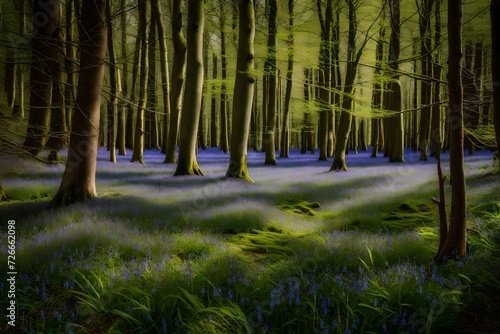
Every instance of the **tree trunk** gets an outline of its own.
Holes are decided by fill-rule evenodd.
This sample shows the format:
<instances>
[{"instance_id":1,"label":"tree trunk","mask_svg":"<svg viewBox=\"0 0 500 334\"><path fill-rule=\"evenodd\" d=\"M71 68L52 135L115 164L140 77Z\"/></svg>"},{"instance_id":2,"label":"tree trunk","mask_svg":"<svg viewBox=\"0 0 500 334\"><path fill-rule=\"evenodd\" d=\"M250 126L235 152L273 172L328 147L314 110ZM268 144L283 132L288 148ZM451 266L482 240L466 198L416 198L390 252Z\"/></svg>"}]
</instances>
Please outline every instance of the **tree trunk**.
<instances>
[{"instance_id":1,"label":"tree trunk","mask_svg":"<svg viewBox=\"0 0 500 334\"><path fill-rule=\"evenodd\" d=\"M287 82L285 96L283 115L282 126L281 144L280 157L289 157L290 137L290 131L289 120L290 106L292 91L292 85L294 54L294 36L293 31L294 19L294 15L293 11L294 7L294 0L288 0L289 22L288 49L288 57Z\"/></svg>"},{"instance_id":2,"label":"tree trunk","mask_svg":"<svg viewBox=\"0 0 500 334\"><path fill-rule=\"evenodd\" d=\"M161 85L163 100L163 133L161 151L166 154L169 135L170 118L171 114L170 105L170 84L169 73L168 58L165 27L162 17L160 1L158 0L152 0L152 12L155 17L156 26L158 33L158 38L160 50L160 64L162 84Z\"/></svg>"},{"instance_id":3,"label":"tree trunk","mask_svg":"<svg viewBox=\"0 0 500 334\"><path fill-rule=\"evenodd\" d=\"M213 82L211 89L212 89L211 106L210 143L210 147L218 147L218 130L217 107L217 101L216 96L217 86L215 82L217 78L217 70L218 60L216 55L214 51L213 55L213 70L212 74Z\"/></svg>"},{"instance_id":4,"label":"tree trunk","mask_svg":"<svg viewBox=\"0 0 500 334\"><path fill-rule=\"evenodd\" d=\"M203 42L204 20L204 2L200 1L191 1L188 3L187 42L187 67L185 91L183 100L179 147L178 164L174 176L185 175L204 175L196 162L197 137L203 87Z\"/></svg>"},{"instance_id":5,"label":"tree trunk","mask_svg":"<svg viewBox=\"0 0 500 334\"><path fill-rule=\"evenodd\" d=\"M110 121L108 125L109 129L110 151L110 161L116 164L116 125L118 113L118 99L121 95L121 82L120 73L117 64L116 55L113 40L113 30L110 0L106 0L106 20L108 28L107 35L109 62L109 68L110 84L111 88L109 104L108 115L110 115Z\"/></svg>"},{"instance_id":6,"label":"tree trunk","mask_svg":"<svg viewBox=\"0 0 500 334\"><path fill-rule=\"evenodd\" d=\"M221 73L222 79L220 101L220 148L223 152L227 154L229 150L229 144L228 140L229 136L228 127L228 112L227 107L229 102L225 80L227 79L227 69L226 48L225 19L224 6L222 5L223 1L220 1L221 5L220 19L221 43ZM233 24L236 22L233 20Z\"/></svg>"},{"instance_id":7,"label":"tree trunk","mask_svg":"<svg viewBox=\"0 0 500 334\"><path fill-rule=\"evenodd\" d=\"M157 103L156 100L156 50L155 46L156 42L156 23L155 16L151 13L149 34L148 39L148 63L147 100L147 105L145 111L146 126L145 133L145 149L155 149L159 148L158 133L158 126L156 108Z\"/></svg>"},{"instance_id":8,"label":"tree trunk","mask_svg":"<svg viewBox=\"0 0 500 334\"><path fill-rule=\"evenodd\" d=\"M142 164L144 163L143 156L144 149L145 121L145 111L147 100L148 62L147 32L147 4L146 0L138 0L139 16L139 27L138 36L141 41L140 57L139 100L136 115L136 121L134 137L134 147L132 155L131 162L138 162Z\"/></svg>"},{"instance_id":9,"label":"tree trunk","mask_svg":"<svg viewBox=\"0 0 500 334\"><path fill-rule=\"evenodd\" d=\"M136 102L136 84L138 75L139 67L141 44L141 38L138 32L136 36L132 68L132 83L130 88L129 101L126 107L126 147L133 150L134 146L135 131L134 124L134 110L132 105ZM126 28L127 30L127 24L125 6L125 0L122 0L122 14L121 18L122 40L122 56L124 60L123 90L127 92L128 82L127 78L128 76L128 67L126 47L127 35Z\"/></svg>"},{"instance_id":10,"label":"tree trunk","mask_svg":"<svg viewBox=\"0 0 500 334\"><path fill-rule=\"evenodd\" d=\"M65 169L59 189L51 202L51 206L67 205L93 198L97 196L95 179L98 142L98 134L102 85L104 70L104 59L106 55L106 45L107 41L106 26L103 14L105 10L105 0L83 1L81 14L80 45L81 55L79 76L73 127L71 132L68 156Z\"/></svg>"},{"instance_id":11,"label":"tree trunk","mask_svg":"<svg viewBox=\"0 0 500 334\"><path fill-rule=\"evenodd\" d=\"M336 143L335 144L334 159L330 171L338 171L342 170L347 171L347 166L345 160L348 139L351 128L352 119L352 115L350 112L352 109L352 95L354 88L354 82L356 77L357 69L366 42L356 51L354 47L356 45L355 42L357 27L355 1L351 0L348 1L349 11L349 22L348 45L354 46L348 49L347 58L347 66L343 94L342 106Z\"/></svg>"},{"instance_id":12,"label":"tree trunk","mask_svg":"<svg viewBox=\"0 0 500 334\"><path fill-rule=\"evenodd\" d=\"M500 17L500 0L492 0L490 9L491 23L492 47L492 65L493 97L493 118L496 141L496 153L497 159L500 159L500 67L497 65L500 64L500 22L497 17ZM500 162L499 164L499 171L500 169Z\"/></svg>"},{"instance_id":13,"label":"tree trunk","mask_svg":"<svg viewBox=\"0 0 500 334\"><path fill-rule=\"evenodd\" d=\"M268 39L268 55L266 61L265 71L268 76L268 91L267 126L265 140L265 165L276 165L275 141L276 119L276 101L277 79L276 54L277 40L276 36L277 30L276 24L278 7L277 4L277 0L269 0L269 16Z\"/></svg>"},{"instance_id":14,"label":"tree trunk","mask_svg":"<svg viewBox=\"0 0 500 334\"><path fill-rule=\"evenodd\" d=\"M236 76L234 89L233 108L230 161L226 176L245 179L249 182L253 182L248 172L247 163L247 152L253 97L254 84L255 80L254 75L254 47L255 25L253 1L249 0L243 0L239 2L239 35Z\"/></svg>"},{"instance_id":15,"label":"tree trunk","mask_svg":"<svg viewBox=\"0 0 500 334\"><path fill-rule=\"evenodd\" d=\"M176 161L175 152L176 154L177 141L179 133L179 126L181 119L182 97L186 68L186 57L187 47L186 40L183 34L182 29L183 24L182 17L182 0L174 0L172 10L172 32L174 55L172 70L172 87L170 104L171 116L170 120L169 133L165 163L175 163Z\"/></svg>"},{"instance_id":16,"label":"tree trunk","mask_svg":"<svg viewBox=\"0 0 500 334\"><path fill-rule=\"evenodd\" d=\"M17 74L17 102L14 103L13 115L23 120L25 116L25 109L24 104L25 96L24 91L25 93L24 84L25 86L24 73L24 64L20 63L16 65ZM24 38L26 33L25 14L25 0L19 0L19 15L20 19L19 30L20 36Z\"/></svg>"},{"instance_id":17,"label":"tree trunk","mask_svg":"<svg viewBox=\"0 0 500 334\"><path fill-rule=\"evenodd\" d=\"M432 84L431 80L432 74L432 44L431 24L430 17L434 0L422 0L420 5L421 11L419 20L419 24L421 41L421 63L423 80L421 82L421 106L422 104L420 123L419 142L420 160L427 161L431 122L431 112Z\"/></svg>"},{"instance_id":18,"label":"tree trunk","mask_svg":"<svg viewBox=\"0 0 500 334\"><path fill-rule=\"evenodd\" d=\"M400 52L400 0L391 0L389 3L391 15L390 17L391 27L391 34L389 48L389 67L391 71L391 80L388 85L384 98L385 109L389 110L396 113L395 115L390 117L391 131L389 158L389 162L404 162L404 123L402 111L402 106L401 85L399 81L399 64L398 64Z\"/></svg>"},{"instance_id":19,"label":"tree trunk","mask_svg":"<svg viewBox=\"0 0 500 334\"><path fill-rule=\"evenodd\" d=\"M51 62L51 67L50 71L52 79L52 97L51 106L50 129L50 134L46 146L51 149L47 160L54 163L59 161L58 151L66 146L66 116L64 104L64 96L62 82L62 66L64 57L63 48L64 41L60 33L56 36L53 36L51 41L52 47L58 50L54 58Z\"/></svg>"},{"instance_id":20,"label":"tree trunk","mask_svg":"<svg viewBox=\"0 0 500 334\"><path fill-rule=\"evenodd\" d=\"M442 142L442 130L441 132L442 124L442 115L440 102L441 86L441 67L439 63L440 55L439 49L441 48L441 16L440 9L442 0L436 0L435 21L435 49L438 49L434 58L433 69L433 75L434 79L433 86L433 99L431 128L430 147L431 148L430 153L431 157L437 157L437 152L441 150Z\"/></svg>"},{"instance_id":21,"label":"tree trunk","mask_svg":"<svg viewBox=\"0 0 500 334\"><path fill-rule=\"evenodd\" d=\"M5 191L3 187L1 181L0 183L0 202L10 200L10 198L6 192Z\"/></svg>"},{"instance_id":22,"label":"tree trunk","mask_svg":"<svg viewBox=\"0 0 500 334\"><path fill-rule=\"evenodd\" d=\"M50 69L52 67L51 63L56 59L58 50L51 41L53 37L58 35L60 30L60 0L41 0L35 2L33 12L36 17L40 15L48 19L42 21L34 20L33 25L32 50L31 72L30 83L31 90L30 99L30 109L27 133L23 146L32 154L36 156L45 143L49 127L50 111L50 105L52 98L52 92L53 78Z\"/></svg>"},{"instance_id":23,"label":"tree trunk","mask_svg":"<svg viewBox=\"0 0 500 334\"><path fill-rule=\"evenodd\" d=\"M447 235L442 247L435 257L435 261L439 263L451 257L461 256L465 256L466 252L466 233L467 219L466 190L464 168L464 153L463 112L462 61L462 4L460 1L448 0L448 49L449 58L448 63L449 67L448 76L449 98L450 132L450 180L452 189L451 200L451 208L450 221Z\"/></svg>"}]
</instances>

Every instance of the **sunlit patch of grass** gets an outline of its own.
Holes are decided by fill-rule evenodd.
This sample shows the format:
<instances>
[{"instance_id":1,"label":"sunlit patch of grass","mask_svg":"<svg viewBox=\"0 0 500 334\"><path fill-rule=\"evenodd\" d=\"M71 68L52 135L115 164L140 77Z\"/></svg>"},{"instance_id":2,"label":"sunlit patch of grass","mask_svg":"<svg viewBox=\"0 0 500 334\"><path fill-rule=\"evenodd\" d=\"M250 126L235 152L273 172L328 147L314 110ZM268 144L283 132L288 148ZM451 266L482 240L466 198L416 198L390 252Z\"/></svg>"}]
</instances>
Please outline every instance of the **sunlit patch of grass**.
<instances>
[{"instance_id":1,"label":"sunlit patch of grass","mask_svg":"<svg viewBox=\"0 0 500 334\"><path fill-rule=\"evenodd\" d=\"M28 186L19 186L13 187L8 189L8 193L12 200L23 201L30 201L46 199L51 198L55 194L55 190L53 186L41 185L32 185Z\"/></svg>"},{"instance_id":2,"label":"sunlit patch of grass","mask_svg":"<svg viewBox=\"0 0 500 334\"><path fill-rule=\"evenodd\" d=\"M320 208L320 204L317 202L309 202L304 200L296 199L292 199L290 200L284 201L278 204L279 209L283 211L292 213L300 215L312 216L316 216L316 209Z\"/></svg>"}]
</instances>

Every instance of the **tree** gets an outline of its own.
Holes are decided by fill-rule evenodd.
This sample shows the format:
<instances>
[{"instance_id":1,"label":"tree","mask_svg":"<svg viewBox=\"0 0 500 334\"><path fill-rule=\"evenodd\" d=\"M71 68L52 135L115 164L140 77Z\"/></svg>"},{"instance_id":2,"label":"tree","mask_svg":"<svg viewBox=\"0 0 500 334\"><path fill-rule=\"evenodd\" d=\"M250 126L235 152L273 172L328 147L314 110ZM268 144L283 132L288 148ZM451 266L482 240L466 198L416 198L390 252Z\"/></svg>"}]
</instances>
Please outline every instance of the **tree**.
<instances>
[{"instance_id":1,"label":"tree","mask_svg":"<svg viewBox=\"0 0 500 334\"><path fill-rule=\"evenodd\" d=\"M319 160L326 161L328 156L327 147L328 149L328 135L329 111L331 110L330 101L331 95L329 89L330 80L331 58L330 54L331 48L330 46L331 40L333 14L332 5L333 0L328 0L326 6L325 12L323 16L321 1L317 0L317 10L320 24L321 32L319 72L319 84L320 86L318 99L320 107L318 132L319 150Z\"/></svg>"},{"instance_id":2,"label":"tree","mask_svg":"<svg viewBox=\"0 0 500 334\"><path fill-rule=\"evenodd\" d=\"M121 94L121 84L120 73L117 64L115 50L113 40L112 18L110 0L106 0L106 22L108 27L107 32L107 37L109 61L109 67L110 85L111 87L108 114L110 121L108 124L109 131L110 151L110 161L116 164L116 137L115 128L118 112L118 98Z\"/></svg>"},{"instance_id":3,"label":"tree","mask_svg":"<svg viewBox=\"0 0 500 334\"><path fill-rule=\"evenodd\" d=\"M187 47L186 40L183 34L182 29L183 22L182 19L182 0L174 0L172 10L172 33L174 53L172 76L171 81L172 85L170 105L171 114L170 121L165 163L175 163L176 161L175 153L177 145L177 140L179 133L179 125L181 118L181 111L182 93L184 82L186 67L186 57Z\"/></svg>"},{"instance_id":4,"label":"tree","mask_svg":"<svg viewBox=\"0 0 500 334\"><path fill-rule=\"evenodd\" d=\"M449 67L448 74L449 103L448 108L450 122L450 180L452 189L451 194L451 209L449 226L446 227L447 221L441 221L440 246L438 252L435 257L435 262L441 262L453 256L465 256L466 252L466 235L467 217L466 190L464 168L464 142L463 119L463 98L462 75L462 1L448 0L448 50L449 58L448 63Z\"/></svg>"},{"instance_id":5,"label":"tree","mask_svg":"<svg viewBox=\"0 0 500 334\"><path fill-rule=\"evenodd\" d=\"M290 140L289 123L290 106L292 91L292 87L293 83L292 79L293 75L294 51L294 36L293 32L294 18L294 0L288 0L289 22L288 47L288 62L287 75L286 77L287 81L283 113L282 126L281 144L280 157L288 157L289 153Z\"/></svg>"},{"instance_id":6,"label":"tree","mask_svg":"<svg viewBox=\"0 0 500 334\"><path fill-rule=\"evenodd\" d=\"M252 182L248 172L246 156L247 156L247 151L254 90L254 84L255 80L253 72L254 68L254 46L255 26L254 9L252 0L244 0L239 2L239 34L236 75L234 91L233 106L230 161L226 176L240 178Z\"/></svg>"},{"instance_id":7,"label":"tree","mask_svg":"<svg viewBox=\"0 0 500 334\"><path fill-rule=\"evenodd\" d=\"M421 82L421 102L422 108L421 112L420 125L419 140L418 144L420 152L420 160L426 161L427 159L431 125L431 110L432 84L431 80L432 76L432 37L430 17L434 0L421 0L419 19L419 25L421 40L421 63L423 80Z\"/></svg>"},{"instance_id":8,"label":"tree","mask_svg":"<svg viewBox=\"0 0 500 334\"><path fill-rule=\"evenodd\" d=\"M500 159L500 67L497 65L500 64L500 23L498 19L500 12L500 0L492 0L490 10L491 21L492 55L492 70L493 92L493 114L496 143L496 153L497 159ZM499 168L500 170L500 163Z\"/></svg>"},{"instance_id":9,"label":"tree","mask_svg":"<svg viewBox=\"0 0 500 334\"><path fill-rule=\"evenodd\" d=\"M389 158L389 162L404 162L404 127L402 110L401 89L401 84L399 80L399 64L398 64L400 53L400 0L389 0L391 32L389 47L389 65L391 78L386 89L383 103L386 109L397 113L389 118L389 123L390 127L388 140L390 141Z\"/></svg>"},{"instance_id":10,"label":"tree","mask_svg":"<svg viewBox=\"0 0 500 334\"><path fill-rule=\"evenodd\" d=\"M203 42L204 20L204 1L189 1L188 6L187 38L186 85L183 100L179 147L178 163L174 176L185 175L203 175L203 174L197 163L196 158L197 138L203 87Z\"/></svg>"},{"instance_id":11,"label":"tree","mask_svg":"<svg viewBox=\"0 0 500 334\"><path fill-rule=\"evenodd\" d=\"M140 54L139 102L137 107L136 120L134 143L133 153L131 158L131 162L136 162L143 163L144 140L145 122L144 116L147 100L147 91L146 93L147 85L148 62L147 31L147 4L146 0L138 0L139 16L139 29L137 38L141 41Z\"/></svg>"},{"instance_id":12,"label":"tree","mask_svg":"<svg viewBox=\"0 0 500 334\"><path fill-rule=\"evenodd\" d=\"M220 21L220 40L221 48L220 52L221 56L221 78L222 80L220 98L220 148L224 153L228 153L229 148L228 137L229 133L228 126L228 112L227 108L229 100L227 92L226 84L227 72L227 62L226 49L225 16L224 5L225 1L220 1L220 6L221 10L219 19Z\"/></svg>"},{"instance_id":13,"label":"tree","mask_svg":"<svg viewBox=\"0 0 500 334\"><path fill-rule=\"evenodd\" d=\"M78 92L76 97L73 126L70 138L69 150L65 169L59 189L51 202L51 206L67 205L93 198L97 196L95 180L99 122L102 85L104 70L104 59L106 55L107 31L104 15L105 11L105 0L83 1L81 11L80 46L81 54L78 84Z\"/></svg>"},{"instance_id":14,"label":"tree","mask_svg":"<svg viewBox=\"0 0 500 334\"><path fill-rule=\"evenodd\" d=\"M43 18L33 20L32 55L30 81L31 92L30 97L30 110L26 138L23 145L25 146L28 152L36 156L45 143L49 126L53 79L51 70L55 65L58 50L55 43L51 41L59 36L60 28L60 0L41 0L34 3L33 11L35 18Z\"/></svg>"},{"instance_id":15,"label":"tree","mask_svg":"<svg viewBox=\"0 0 500 334\"><path fill-rule=\"evenodd\" d=\"M268 55L266 60L265 71L268 77L267 82L268 103L267 110L267 125L265 141L265 165L276 165L275 140L276 116L276 100L277 78L276 55L276 51L277 41L276 37L277 29L276 24L278 7L277 4L277 0L269 0L269 16L268 39Z\"/></svg>"}]
</instances>

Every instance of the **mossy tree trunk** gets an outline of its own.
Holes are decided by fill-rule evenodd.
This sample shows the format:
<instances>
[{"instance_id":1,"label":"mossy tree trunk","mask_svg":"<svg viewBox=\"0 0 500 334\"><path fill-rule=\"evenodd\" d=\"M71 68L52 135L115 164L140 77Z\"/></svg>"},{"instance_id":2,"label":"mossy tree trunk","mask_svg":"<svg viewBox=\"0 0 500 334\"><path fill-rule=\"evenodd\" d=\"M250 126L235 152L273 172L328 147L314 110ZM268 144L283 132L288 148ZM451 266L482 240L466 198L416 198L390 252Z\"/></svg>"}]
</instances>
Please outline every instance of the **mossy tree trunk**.
<instances>
[{"instance_id":1,"label":"mossy tree trunk","mask_svg":"<svg viewBox=\"0 0 500 334\"><path fill-rule=\"evenodd\" d=\"M144 149L145 115L145 111L147 100L147 90L148 68L148 51L146 35L147 37L147 4L146 0L138 0L139 20L139 29L138 34L141 41L140 59L139 100L136 115L136 120L134 138L134 147L132 155L131 162L135 162L144 163L143 156Z\"/></svg>"},{"instance_id":2,"label":"mossy tree trunk","mask_svg":"<svg viewBox=\"0 0 500 334\"><path fill-rule=\"evenodd\" d=\"M492 70L493 92L493 118L496 141L496 150L497 158L500 159L500 66L497 65L500 64L500 20L497 19L500 17L500 0L492 0L490 9L491 23L492 49L492 64L491 68ZM499 164L499 171L500 169L500 162Z\"/></svg>"},{"instance_id":3,"label":"mossy tree trunk","mask_svg":"<svg viewBox=\"0 0 500 334\"><path fill-rule=\"evenodd\" d=\"M188 6L187 39L187 66L185 91L183 100L179 147L178 163L174 176L185 175L203 175L203 174L197 163L196 158L197 138L203 87L203 42L204 20L204 1L189 1Z\"/></svg>"},{"instance_id":4,"label":"mossy tree trunk","mask_svg":"<svg viewBox=\"0 0 500 334\"><path fill-rule=\"evenodd\" d=\"M446 238L435 257L435 261L439 263L453 257L466 255L466 238L467 216L466 189L464 167L463 97L462 74L462 1L448 0L448 50L449 58L448 63L449 67L448 76L449 98L450 134L450 180L452 189L451 200L450 221Z\"/></svg>"},{"instance_id":5,"label":"mossy tree trunk","mask_svg":"<svg viewBox=\"0 0 500 334\"><path fill-rule=\"evenodd\" d=\"M51 202L51 206L67 205L93 198L97 196L95 179L96 165L102 84L104 72L104 61L106 54L107 37L105 20L103 16L105 12L105 0L94 0L82 2L80 38L80 46L81 54L79 75L73 126L70 138L69 150L65 169L59 189Z\"/></svg>"},{"instance_id":6,"label":"mossy tree trunk","mask_svg":"<svg viewBox=\"0 0 500 334\"><path fill-rule=\"evenodd\" d=\"M266 61L265 70L268 77L267 80L268 85L267 110L267 123L265 139L265 165L276 165L275 141L276 121L276 102L277 80L276 54L277 40L276 34L277 32L277 15L278 9L277 0L269 0L269 15L268 38L267 43L268 49L268 53Z\"/></svg>"},{"instance_id":7,"label":"mossy tree trunk","mask_svg":"<svg viewBox=\"0 0 500 334\"><path fill-rule=\"evenodd\" d=\"M253 182L248 172L247 161L247 151L253 100L254 96L254 50L255 22L253 0L244 0L239 2L239 34L236 75L234 91L233 108L230 161L226 176L231 177L240 178Z\"/></svg>"},{"instance_id":8,"label":"mossy tree trunk","mask_svg":"<svg viewBox=\"0 0 500 334\"><path fill-rule=\"evenodd\" d=\"M177 141L179 133L179 126L181 118L182 98L182 93L184 85L186 66L186 58L187 46L182 27L183 26L182 11L182 0L174 0L172 4L172 35L174 52L174 56L172 70L172 77L171 81L172 85L170 105L171 114L169 130L169 135L165 160L164 163L176 163L176 153Z\"/></svg>"},{"instance_id":9,"label":"mossy tree trunk","mask_svg":"<svg viewBox=\"0 0 500 334\"><path fill-rule=\"evenodd\" d=\"M30 96L30 110L26 137L23 146L32 154L36 156L44 145L46 140L49 127L50 113L50 106L52 99L52 90L53 80L51 72L52 63L57 57L58 50L53 42L51 44L52 39L58 36L60 29L60 0L42 0L34 2L33 11L34 15L46 17L43 21L33 20L32 54L30 80L31 93Z\"/></svg>"},{"instance_id":10,"label":"mossy tree trunk","mask_svg":"<svg viewBox=\"0 0 500 334\"><path fill-rule=\"evenodd\" d=\"M148 40L148 61L147 102L145 112L145 119L146 123L145 132L145 149L155 149L159 148L158 127L156 107L157 103L156 94L156 24L156 18L151 10L150 26Z\"/></svg>"},{"instance_id":11,"label":"mossy tree trunk","mask_svg":"<svg viewBox=\"0 0 500 334\"><path fill-rule=\"evenodd\" d=\"M294 52L294 35L293 31L294 21L294 0L288 0L289 23L288 46L288 65L286 78L287 78L284 106L282 124L281 147L280 153L280 157L289 157L290 135L290 128L289 124L290 112L290 105L292 92L293 80L292 82L293 74Z\"/></svg>"}]
</instances>

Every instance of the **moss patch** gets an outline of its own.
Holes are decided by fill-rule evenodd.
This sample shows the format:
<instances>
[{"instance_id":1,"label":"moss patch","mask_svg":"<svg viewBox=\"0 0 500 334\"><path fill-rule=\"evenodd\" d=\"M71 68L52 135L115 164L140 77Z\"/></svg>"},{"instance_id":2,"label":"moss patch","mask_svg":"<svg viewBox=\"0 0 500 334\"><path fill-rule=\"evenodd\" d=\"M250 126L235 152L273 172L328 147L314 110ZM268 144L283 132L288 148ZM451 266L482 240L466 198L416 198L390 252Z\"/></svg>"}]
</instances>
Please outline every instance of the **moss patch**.
<instances>
[{"instance_id":1,"label":"moss patch","mask_svg":"<svg viewBox=\"0 0 500 334\"><path fill-rule=\"evenodd\" d=\"M278 204L278 208L283 211L288 212L299 215L316 216L317 213L315 209L318 209L321 205L317 202L310 202L303 200L297 200L289 200L282 202Z\"/></svg>"}]
</instances>

